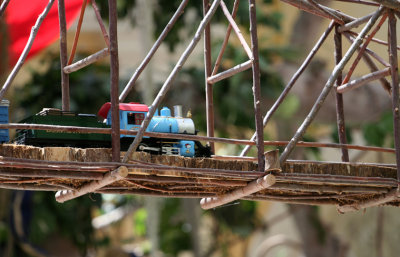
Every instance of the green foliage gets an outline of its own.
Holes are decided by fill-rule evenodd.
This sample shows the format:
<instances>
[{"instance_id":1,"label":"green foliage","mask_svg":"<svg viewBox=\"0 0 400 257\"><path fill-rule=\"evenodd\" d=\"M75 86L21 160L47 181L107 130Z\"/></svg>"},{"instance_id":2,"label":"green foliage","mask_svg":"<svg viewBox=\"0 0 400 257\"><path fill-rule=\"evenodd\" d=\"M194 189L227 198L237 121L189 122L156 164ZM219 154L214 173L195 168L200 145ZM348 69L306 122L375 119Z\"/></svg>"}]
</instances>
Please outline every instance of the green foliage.
<instances>
[{"instance_id":1,"label":"green foliage","mask_svg":"<svg viewBox=\"0 0 400 257\"><path fill-rule=\"evenodd\" d=\"M0 244L7 242L8 236L8 229L5 223L1 222L0 223Z\"/></svg>"},{"instance_id":2,"label":"green foliage","mask_svg":"<svg viewBox=\"0 0 400 257\"><path fill-rule=\"evenodd\" d=\"M134 231L137 236L141 237L146 235L147 227L147 223L146 225L147 219L147 210L144 208L140 208L140 209L136 211L133 217L134 221Z\"/></svg>"},{"instance_id":3,"label":"green foliage","mask_svg":"<svg viewBox=\"0 0 400 257\"><path fill-rule=\"evenodd\" d=\"M259 24L263 24L273 28L278 31L282 30L281 29L281 22L283 17L282 13L275 11L267 15L264 13L262 13L260 9L257 9L257 14L256 12L257 18L257 23Z\"/></svg>"},{"instance_id":4,"label":"green foliage","mask_svg":"<svg viewBox=\"0 0 400 257\"><path fill-rule=\"evenodd\" d=\"M223 124L234 125L232 126L255 129L254 116L253 92L252 85L252 74L250 70L235 75L228 80L224 80L216 83L213 89L216 112L218 113L218 120L223 121ZM283 88L283 82L281 78L271 67L272 61L266 51L265 55L260 55L261 96L263 100L271 98L276 98ZM244 62L247 58L247 57L242 49L228 44L224 57L231 61L233 65ZM226 126L218 127L223 136L227 135ZM231 66L224 67L224 64L219 70L225 70L231 68ZM263 107L262 113L266 113L266 106Z\"/></svg>"},{"instance_id":5,"label":"green foliage","mask_svg":"<svg viewBox=\"0 0 400 257\"><path fill-rule=\"evenodd\" d=\"M44 72L39 72L35 70L31 71L32 78L25 86L16 88L14 93L13 100L14 104L19 108L20 117L13 117L19 119L32 115L42 110L42 108L61 108L62 103L61 98L61 85L60 87L61 75L59 57L48 55L41 60L42 65L49 65L49 68ZM70 103L71 111L75 111L81 113L97 113L98 109L106 102L109 101L109 75L107 66L91 65L70 75Z\"/></svg>"},{"instance_id":6,"label":"green foliage","mask_svg":"<svg viewBox=\"0 0 400 257\"><path fill-rule=\"evenodd\" d=\"M213 216L217 219L219 226L224 228L228 228L237 235L243 238L246 238L256 228L257 222L255 218L256 210L257 203L253 201L240 201L239 204L229 205L220 207L213 210Z\"/></svg>"},{"instance_id":7,"label":"green foliage","mask_svg":"<svg viewBox=\"0 0 400 257\"><path fill-rule=\"evenodd\" d=\"M195 29L203 16L203 5L201 1L189 1L182 16L175 25L164 41L172 52L175 48L176 44L182 40L183 31L185 30L190 35L194 34ZM182 1L180 0L156 0L153 14L155 26L154 38L158 37L164 29ZM260 7L256 12L257 18L258 26L267 26L277 30L281 29L282 14L278 12L262 13ZM133 14L133 9L136 3L136 0L127 1L121 0L117 0L117 12L119 20L127 18L131 21L132 25L135 25L135 18ZM236 21L244 27L249 28L249 9L247 1L241 1L239 5ZM108 21L108 0L97 0L97 3L100 9L101 15L104 20ZM229 24L221 10L218 10L212 20L212 22ZM272 4L272 0L257 1L260 6ZM229 10L232 10L233 6L233 1L226 3ZM194 13L195 14L194 23L192 18L188 17ZM193 10L195 12L190 12L189 10ZM211 4L214 1L210 0Z\"/></svg>"},{"instance_id":8,"label":"green foliage","mask_svg":"<svg viewBox=\"0 0 400 257\"><path fill-rule=\"evenodd\" d=\"M345 130L346 135L347 143L350 144L353 142L352 133L351 135L352 127L348 126L347 124ZM335 143L339 143L339 137L337 125L335 125L331 135L331 137Z\"/></svg>"},{"instance_id":9,"label":"green foliage","mask_svg":"<svg viewBox=\"0 0 400 257\"><path fill-rule=\"evenodd\" d=\"M179 199L172 198L163 200L164 204L161 214L160 233L160 246L163 252L172 256L177 256L178 252L185 250L191 249L192 245L191 242L190 229L188 229L187 225L184 221L181 206L181 202Z\"/></svg>"},{"instance_id":10,"label":"green foliage","mask_svg":"<svg viewBox=\"0 0 400 257\"><path fill-rule=\"evenodd\" d=\"M127 1L123 0L117 0L117 14L119 18L132 17L132 10L136 3L136 0L131 0ZM96 2L100 10L100 13L103 19L103 20L108 21L109 14L108 9L108 0L97 0Z\"/></svg>"},{"instance_id":11,"label":"green foliage","mask_svg":"<svg viewBox=\"0 0 400 257\"><path fill-rule=\"evenodd\" d=\"M75 199L62 204L57 203L54 199L54 193L44 192L35 192L33 199L33 217L31 222L30 235L29 234L30 240L33 244L40 244L46 242L47 239L53 235L60 234L66 237L84 253L90 246L94 246L96 243L93 237L93 229L91 225L91 210L96 207L99 207L101 203L101 197L97 194L90 197L86 196Z\"/></svg>"},{"instance_id":12,"label":"green foliage","mask_svg":"<svg viewBox=\"0 0 400 257\"><path fill-rule=\"evenodd\" d=\"M284 119L288 119L292 118L294 114L298 111L298 109L300 106L300 101L297 96L289 94L282 103L280 107L280 108L277 109L276 114L280 117Z\"/></svg>"},{"instance_id":13,"label":"green foliage","mask_svg":"<svg viewBox=\"0 0 400 257\"><path fill-rule=\"evenodd\" d=\"M313 155L317 160L321 160L321 153L320 148L312 147L308 148L307 147L307 151ZM308 142L315 142L317 141L312 135L306 134L304 135L303 136L303 141Z\"/></svg>"},{"instance_id":14,"label":"green foliage","mask_svg":"<svg viewBox=\"0 0 400 257\"><path fill-rule=\"evenodd\" d=\"M363 125L362 129L363 133L363 135L367 143L367 144L376 146L383 147L386 139L388 138L392 138L393 132L393 119L392 114L389 112L383 114L378 122L374 122ZM391 146L393 146L393 140L390 141L392 142Z\"/></svg>"}]
</instances>

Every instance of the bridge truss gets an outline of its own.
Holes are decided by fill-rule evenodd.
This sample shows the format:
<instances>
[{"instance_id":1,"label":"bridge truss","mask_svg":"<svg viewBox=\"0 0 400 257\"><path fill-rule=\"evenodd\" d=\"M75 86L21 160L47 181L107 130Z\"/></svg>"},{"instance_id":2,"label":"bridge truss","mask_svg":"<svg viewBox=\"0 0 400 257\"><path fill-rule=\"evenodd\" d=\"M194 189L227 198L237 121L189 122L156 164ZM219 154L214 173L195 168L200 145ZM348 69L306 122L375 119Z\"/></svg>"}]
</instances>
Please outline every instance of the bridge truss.
<instances>
[{"instance_id":1,"label":"bridge truss","mask_svg":"<svg viewBox=\"0 0 400 257\"><path fill-rule=\"evenodd\" d=\"M90 1L108 47L73 64L67 57L66 29L64 0L58 0L60 28L60 52L62 76L62 109L69 111L69 74L106 57L110 57L110 92L112 119L112 128L101 130L92 128L52 126L29 124L4 124L0 128L21 129L39 129L89 133L110 133L112 138L111 160L93 161L86 162L75 159L70 162L62 162L41 157L34 161L25 155L20 158L3 153L0 186L5 188L47 190L60 190L55 198L62 202L90 192L110 192L135 193L157 195L168 197L203 197L201 204L203 208L212 208L237 199L273 200L311 204L337 204L340 211L348 211L388 203L398 206L400 170L400 125L398 68L396 22L399 17L400 3L395 0L340 0L355 5L367 5L374 9L374 13L361 17L353 17L340 10L335 10L315 0L281 0L299 9L330 20L329 25L278 98L265 115L261 113L260 73L255 0L248 0L250 27L249 33L251 42L247 42L235 20L240 0L234 0L231 12L223 0L203 0L204 15L191 41L183 52L152 103L148 115L137 132L119 130L118 103L123 102L163 41L178 20L189 0L182 0L175 13L129 81L122 93L118 93L119 72L116 0L109 0L109 29L103 24L95 0ZM204 45L204 54L207 124L207 136L180 136L209 143L213 150L215 143L222 143L246 145L240 156L228 157L213 156L208 167L198 167L205 160L184 161L165 157L161 164L155 164L150 161L143 163L135 152L153 115L173 85L174 80L202 38ZM350 145L346 141L343 99L344 93L377 79L392 101L395 149ZM310 111L291 139L286 142L264 141L263 130L320 48L330 33L334 33L335 53L335 66ZM213 88L214 84L246 70L251 70L253 81L254 119L256 130L252 138L248 140L217 138L214 134L214 109ZM339 144L307 143L300 140L312 122L332 89L335 93ZM334 147L342 150L342 163L323 163L303 161L287 161L293 149L300 146L309 147ZM395 153L397 165L381 164L349 164L348 149L368 150ZM236 35L249 60L224 71L219 71L224 52L232 32ZM212 63L211 52L211 20L217 9L221 9L229 24L217 58ZM1 101L24 62L41 24L55 0L49 0L48 4L37 20L24 50L0 91ZM120 133L133 133L137 136L126 153L120 153ZM370 69L370 73L351 81L352 74L362 59ZM368 46L373 43L387 47L389 55L385 58L372 51ZM388 29L387 41L376 39L375 35L386 22ZM280 155L275 151L264 153L264 145L286 146ZM38 177L57 179L57 185L45 186ZM251 146L257 147L257 157L253 159L246 156ZM1 4L0 15L3 15L9 1L5 0ZM350 41L350 46L345 52L342 37ZM81 175L67 175L70 170L80 171ZM235 169L246 162L248 170ZM186 194L172 188L182 188L184 185ZM354 30L357 26L364 26L359 33ZM221 158L230 159L223 164L219 163ZM344 68L352 62L344 76ZM85 0L81 11L87 6ZM153 133L152 136L167 136ZM226 165L231 168L217 168ZM186 163L174 166L177 162ZM258 165L252 166L253 160ZM73 51L77 48L74 42Z\"/></svg>"}]
</instances>

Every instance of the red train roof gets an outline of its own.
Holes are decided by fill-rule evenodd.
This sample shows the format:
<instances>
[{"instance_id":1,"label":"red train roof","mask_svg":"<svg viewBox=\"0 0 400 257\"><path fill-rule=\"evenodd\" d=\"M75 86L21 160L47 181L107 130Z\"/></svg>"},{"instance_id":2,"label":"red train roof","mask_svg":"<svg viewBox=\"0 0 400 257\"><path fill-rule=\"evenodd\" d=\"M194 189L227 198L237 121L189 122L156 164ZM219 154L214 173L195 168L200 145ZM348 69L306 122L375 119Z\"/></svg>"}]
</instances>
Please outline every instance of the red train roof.
<instances>
[{"instance_id":1,"label":"red train roof","mask_svg":"<svg viewBox=\"0 0 400 257\"><path fill-rule=\"evenodd\" d=\"M145 112L148 112L149 109L147 105L138 103L130 102L132 103L120 103L119 105L119 109L125 111ZM108 113L111 107L111 103L110 102L106 102L108 103L103 104L98 113L98 116L105 118L107 118Z\"/></svg>"}]
</instances>

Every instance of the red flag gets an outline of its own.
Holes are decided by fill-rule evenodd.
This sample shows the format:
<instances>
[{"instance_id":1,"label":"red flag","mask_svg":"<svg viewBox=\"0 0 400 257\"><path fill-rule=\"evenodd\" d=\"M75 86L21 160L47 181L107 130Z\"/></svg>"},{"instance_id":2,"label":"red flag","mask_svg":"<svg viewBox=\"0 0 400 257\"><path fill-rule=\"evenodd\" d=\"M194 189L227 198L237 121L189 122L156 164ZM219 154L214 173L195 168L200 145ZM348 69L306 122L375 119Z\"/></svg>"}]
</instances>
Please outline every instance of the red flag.
<instances>
[{"instance_id":1,"label":"red flag","mask_svg":"<svg viewBox=\"0 0 400 257\"><path fill-rule=\"evenodd\" d=\"M10 67L14 66L23 50L30 36L31 30L40 14L41 14L49 1L47 0L12 0L8 5L5 14L6 15L5 19L8 27L9 39L10 39L9 52ZM59 38L59 26L57 1L55 1L51 9L41 25L31 49L27 57L27 59L33 56ZM83 0L66 0L65 3L67 26L68 29L72 24L79 13Z\"/></svg>"}]
</instances>

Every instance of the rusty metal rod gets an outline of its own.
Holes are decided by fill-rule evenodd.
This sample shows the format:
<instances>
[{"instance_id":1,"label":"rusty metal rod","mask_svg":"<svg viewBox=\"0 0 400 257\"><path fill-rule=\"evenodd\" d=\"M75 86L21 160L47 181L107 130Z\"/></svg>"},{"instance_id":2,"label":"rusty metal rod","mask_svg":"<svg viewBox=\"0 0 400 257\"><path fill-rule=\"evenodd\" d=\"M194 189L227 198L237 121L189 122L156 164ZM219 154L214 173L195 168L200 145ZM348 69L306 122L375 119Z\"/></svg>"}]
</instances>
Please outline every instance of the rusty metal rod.
<instances>
[{"instance_id":1,"label":"rusty metal rod","mask_svg":"<svg viewBox=\"0 0 400 257\"><path fill-rule=\"evenodd\" d=\"M392 10L388 10L389 16L388 36L389 46L389 61L391 66L392 88L392 106L394 129L394 143L396 151L397 177L398 182L400 183L400 115L399 90L398 68L397 43L396 19Z\"/></svg>"},{"instance_id":2,"label":"rusty metal rod","mask_svg":"<svg viewBox=\"0 0 400 257\"><path fill-rule=\"evenodd\" d=\"M111 124L112 131L111 132L112 158L113 162L120 162L120 130L119 107L119 100L118 96L119 90L119 64L118 49L117 26L117 0L108 0L109 10L109 24L110 46L110 88L111 110L110 109L112 123Z\"/></svg>"},{"instance_id":3,"label":"rusty metal rod","mask_svg":"<svg viewBox=\"0 0 400 257\"><path fill-rule=\"evenodd\" d=\"M154 55L163 41L175 24L180 16L182 15L187 4L189 0L183 0L174 14L150 50L135 72L132 76L122 92L119 97L120 102L124 102L125 99L134 86L136 82L140 75L143 71Z\"/></svg>"},{"instance_id":4,"label":"rusty metal rod","mask_svg":"<svg viewBox=\"0 0 400 257\"><path fill-rule=\"evenodd\" d=\"M336 90L335 94L336 102L336 108L337 124L339 140L339 143L343 144L347 144L344 113L343 95ZM342 58L342 35L338 31L339 26L337 24L335 27L334 41L335 45L335 65L339 64ZM342 162L349 162L349 156L347 148L342 148ZM336 80L336 88L342 84L342 72L339 72L338 76Z\"/></svg>"},{"instance_id":5,"label":"rusty metal rod","mask_svg":"<svg viewBox=\"0 0 400 257\"><path fill-rule=\"evenodd\" d=\"M11 123L9 124L0 124L0 129L26 129L43 130L72 133L88 133L111 134L111 128L94 128L84 127L64 126L52 125L30 124L25 124ZM233 139L201 136L181 134L160 133L152 132L144 132L144 136L149 136L151 137L162 138L179 139L188 140L207 141L230 144L245 145L251 145L253 146L257 143L251 140ZM332 143L308 142L299 141L297 146L304 147L317 147L340 148L345 147L349 149L365 151L371 151L393 153L396 151L392 148L387 148L371 146L364 146L348 144L345 145ZM290 141L264 141L264 146L286 146ZM120 133L124 135L129 135L136 136L138 132L136 131L124 130L120 130Z\"/></svg>"},{"instance_id":6,"label":"rusty metal rod","mask_svg":"<svg viewBox=\"0 0 400 257\"><path fill-rule=\"evenodd\" d=\"M64 68L67 64L67 35L66 30L67 30L66 26L65 1L63 0L58 0L58 11L60 31L60 53L61 75L61 80L62 102L62 111L70 111L70 100L69 79L69 75L64 72Z\"/></svg>"},{"instance_id":7,"label":"rusty metal rod","mask_svg":"<svg viewBox=\"0 0 400 257\"><path fill-rule=\"evenodd\" d=\"M260 73L259 61L258 38L257 30L256 9L256 4L255 0L249 0L250 31L251 38L252 60L253 95L254 99L254 113L255 119L256 137L256 141L258 161L258 168L260 172L264 171L265 164L263 139L264 135L263 130L263 120L261 112L261 96Z\"/></svg>"},{"instance_id":8,"label":"rusty metal rod","mask_svg":"<svg viewBox=\"0 0 400 257\"><path fill-rule=\"evenodd\" d=\"M204 33L204 58L205 80L205 86L206 108L206 116L207 136L214 137L215 133L215 121L214 108L213 89L212 84L208 80L212 73L211 52L211 31L210 22L205 26ZM210 0L203 0L203 15L205 16L208 12L210 8ZM215 153L215 146L214 142L208 142L212 153Z\"/></svg>"},{"instance_id":9,"label":"rusty metal rod","mask_svg":"<svg viewBox=\"0 0 400 257\"><path fill-rule=\"evenodd\" d=\"M76 49L80 34L82 24L85 11L86 10L87 0L83 0L82 3L80 14L78 21L75 35L74 40L71 51L70 56L67 63L69 65L71 64L75 56Z\"/></svg>"}]
</instances>

